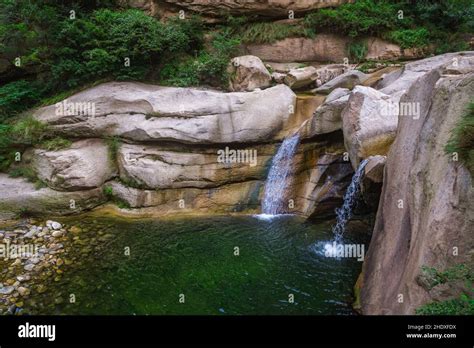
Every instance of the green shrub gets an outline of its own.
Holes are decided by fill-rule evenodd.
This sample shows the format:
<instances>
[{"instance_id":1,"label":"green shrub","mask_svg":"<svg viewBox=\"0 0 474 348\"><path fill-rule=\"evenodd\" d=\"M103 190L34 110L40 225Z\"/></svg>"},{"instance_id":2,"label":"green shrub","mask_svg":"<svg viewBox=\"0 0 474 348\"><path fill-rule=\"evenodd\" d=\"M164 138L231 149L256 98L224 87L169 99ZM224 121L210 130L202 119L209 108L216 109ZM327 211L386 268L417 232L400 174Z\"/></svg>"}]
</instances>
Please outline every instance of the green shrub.
<instances>
[{"instance_id":1,"label":"green shrub","mask_svg":"<svg viewBox=\"0 0 474 348\"><path fill-rule=\"evenodd\" d=\"M392 31L386 36L386 38L398 44L402 48L422 47L428 45L430 42L430 36L428 30L425 28L418 28L416 29L403 29Z\"/></svg>"},{"instance_id":2,"label":"green shrub","mask_svg":"<svg viewBox=\"0 0 474 348\"><path fill-rule=\"evenodd\" d=\"M449 284L458 281L465 281L467 286L467 293L463 293L457 298L440 301L431 302L421 306L415 310L416 314L425 315L470 315L474 314L474 290L473 286L474 278L474 272L471 268L464 264L458 264L441 271L440 271L435 268L422 266L422 277L428 282L429 290L440 284Z\"/></svg>"},{"instance_id":3,"label":"green shrub","mask_svg":"<svg viewBox=\"0 0 474 348\"><path fill-rule=\"evenodd\" d=\"M41 143L44 139L50 135L49 130L47 124L35 119L31 115L21 119L17 122L11 127L11 137L16 144L31 145L35 145Z\"/></svg>"},{"instance_id":4,"label":"green shrub","mask_svg":"<svg viewBox=\"0 0 474 348\"><path fill-rule=\"evenodd\" d=\"M22 111L29 107L33 106L38 101L42 94L42 90L36 85L38 84L25 80L19 80L17 81L11 82L0 87L0 122L4 121L17 113Z\"/></svg>"},{"instance_id":5,"label":"green shrub","mask_svg":"<svg viewBox=\"0 0 474 348\"><path fill-rule=\"evenodd\" d=\"M360 42L351 42L348 46L347 51L350 60L354 62L358 63L364 60L366 55L368 51L368 47L367 42L363 41L358 41Z\"/></svg>"},{"instance_id":6,"label":"green shrub","mask_svg":"<svg viewBox=\"0 0 474 348\"><path fill-rule=\"evenodd\" d=\"M43 141L40 145L40 147L45 149L49 151L56 151L70 147L72 145L72 141L65 139L61 137L56 137L51 139Z\"/></svg>"},{"instance_id":7,"label":"green shrub","mask_svg":"<svg viewBox=\"0 0 474 348\"><path fill-rule=\"evenodd\" d=\"M299 25L295 25L283 23L265 22L258 23L253 23L245 26L240 35L242 42L247 43L270 43L290 37L314 37L315 33L311 29L303 27Z\"/></svg>"},{"instance_id":8,"label":"green shrub","mask_svg":"<svg viewBox=\"0 0 474 348\"><path fill-rule=\"evenodd\" d=\"M365 35L377 35L384 32L398 28L400 24L398 17L398 5L385 0L357 0L356 2L345 4L336 8L325 8L309 14L305 18L305 26L319 30L336 32L355 37Z\"/></svg>"},{"instance_id":9,"label":"green shrub","mask_svg":"<svg viewBox=\"0 0 474 348\"><path fill-rule=\"evenodd\" d=\"M113 193L113 188L110 186L104 186L103 188L103 192L104 194L109 200L113 198L114 194Z\"/></svg>"},{"instance_id":10,"label":"green shrub","mask_svg":"<svg viewBox=\"0 0 474 348\"><path fill-rule=\"evenodd\" d=\"M459 122L451 132L451 137L446 146L445 150L448 155L452 155L455 151L458 155L460 161L470 172L472 177L474 177L474 100L469 104L466 112Z\"/></svg>"},{"instance_id":11,"label":"green shrub","mask_svg":"<svg viewBox=\"0 0 474 348\"><path fill-rule=\"evenodd\" d=\"M208 51L202 50L196 58L188 57L181 61L177 61L166 64L161 71L161 79L164 84L181 87L192 86L196 86L200 84L205 84L213 86L225 86L228 80L227 69L230 59L236 52L237 48L240 43L239 39L230 36L229 32L219 32L214 35L211 44L212 48Z\"/></svg>"},{"instance_id":12,"label":"green shrub","mask_svg":"<svg viewBox=\"0 0 474 348\"><path fill-rule=\"evenodd\" d=\"M427 303L427 304L421 306L415 310L415 313L421 315L474 315L474 298L470 297L465 294L463 294L458 298L444 301Z\"/></svg>"},{"instance_id":13,"label":"green shrub","mask_svg":"<svg viewBox=\"0 0 474 348\"><path fill-rule=\"evenodd\" d=\"M428 281L430 289L437 285L446 283L458 280L474 281L474 274L473 270L469 269L465 264L458 264L443 271L440 271L435 268L427 267L422 265L422 274L424 278Z\"/></svg>"},{"instance_id":14,"label":"green shrub","mask_svg":"<svg viewBox=\"0 0 474 348\"><path fill-rule=\"evenodd\" d=\"M19 177L23 177L27 179L27 180L31 182L35 182L37 179L37 175L35 171L31 167L21 166L22 167L17 167L10 170L8 173L9 176L15 178Z\"/></svg>"}]
</instances>

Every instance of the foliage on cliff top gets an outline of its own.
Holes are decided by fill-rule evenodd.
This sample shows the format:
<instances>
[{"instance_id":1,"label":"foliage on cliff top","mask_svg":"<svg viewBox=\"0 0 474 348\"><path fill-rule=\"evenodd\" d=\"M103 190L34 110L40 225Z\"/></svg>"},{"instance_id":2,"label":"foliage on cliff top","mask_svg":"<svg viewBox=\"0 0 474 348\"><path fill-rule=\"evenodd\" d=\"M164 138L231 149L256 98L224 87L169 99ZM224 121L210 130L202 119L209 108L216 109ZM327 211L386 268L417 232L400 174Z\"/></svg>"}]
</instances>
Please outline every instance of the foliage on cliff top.
<instances>
[{"instance_id":1,"label":"foliage on cliff top","mask_svg":"<svg viewBox=\"0 0 474 348\"><path fill-rule=\"evenodd\" d=\"M450 155L456 152L458 154L460 162L470 171L471 177L474 177L474 99L468 106L467 110L463 117L452 131L451 137L445 148L446 153Z\"/></svg>"},{"instance_id":2,"label":"foliage on cliff top","mask_svg":"<svg viewBox=\"0 0 474 348\"><path fill-rule=\"evenodd\" d=\"M78 87L102 78L109 78L119 80L137 80L152 79L154 73L160 65L183 55L193 55L203 47L203 22L194 16L186 19L170 18L165 24L138 10L125 10L97 9L93 6L79 5L71 1L22 1L0 0L0 55L11 62L18 58L21 65L14 68L7 77L11 80L17 80L0 87L0 122L19 112L35 105L43 98ZM71 10L75 11L75 18L71 20ZM99 5L103 6L104 1L98 1Z\"/></svg>"},{"instance_id":3,"label":"foliage on cliff top","mask_svg":"<svg viewBox=\"0 0 474 348\"><path fill-rule=\"evenodd\" d=\"M402 48L417 47L433 43L438 46L438 53L449 51L453 47L466 49L467 45L462 46L463 39L460 33L474 33L474 3L470 0L447 0L441 1L433 0L358 0L353 3L348 3L335 8L325 8L312 12L305 17L305 25L316 30L335 32L354 37L370 35L382 37L397 42Z\"/></svg>"}]
</instances>

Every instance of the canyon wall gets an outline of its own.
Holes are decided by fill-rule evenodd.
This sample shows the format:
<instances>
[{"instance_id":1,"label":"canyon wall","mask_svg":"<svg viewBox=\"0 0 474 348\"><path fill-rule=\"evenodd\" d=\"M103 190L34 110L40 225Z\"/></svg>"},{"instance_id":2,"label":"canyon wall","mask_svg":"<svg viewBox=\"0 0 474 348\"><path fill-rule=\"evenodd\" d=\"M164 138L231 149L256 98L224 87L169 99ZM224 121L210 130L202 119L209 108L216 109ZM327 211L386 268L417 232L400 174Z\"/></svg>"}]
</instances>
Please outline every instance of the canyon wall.
<instances>
[{"instance_id":1,"label":"canyon wall","mask_svg":"<svg viewBox=\"0 0 474 348\"><path fill-rule=\"evenodd\" d=\"M372 238L359 283L361 311L365 314L413 314L418 307L428 302L459 296L459 289L447 287L440 293L440 289L427 287L422 280L422 266L443 270L457 264L465 264L472 269L474 212L473 204L474 194L472 178L469 172L460 162L455 160L455 154L446 153L445 147L452 131L466 111L467 106L474 96L474 54L470 52L465 54L450 54L420 61L407 66L395 81L384 87L382 91L405 85L409 86L402 95L400 102L420 106L420 117L400 116L395 140L388 154L385 167L383 188Z\"/></svg>"}]
</instances>

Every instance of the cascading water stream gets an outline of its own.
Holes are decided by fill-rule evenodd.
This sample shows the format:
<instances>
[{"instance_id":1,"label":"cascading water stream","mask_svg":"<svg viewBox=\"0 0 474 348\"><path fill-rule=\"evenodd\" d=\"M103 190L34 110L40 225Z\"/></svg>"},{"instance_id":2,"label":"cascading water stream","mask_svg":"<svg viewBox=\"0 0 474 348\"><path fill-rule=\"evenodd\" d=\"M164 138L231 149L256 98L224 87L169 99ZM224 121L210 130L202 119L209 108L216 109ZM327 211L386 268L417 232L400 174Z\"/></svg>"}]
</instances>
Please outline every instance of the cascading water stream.
<instances>
[{"instance_id":1,"label":"cascading water stream","mask_svg":"<svg viewBox=\"0 0 474 348\"><path fill-rule=\"evenodd\" d=\"M299 135L297 134L285 139L281 145L273 159L265 187L261 213L271 215L275 215L286 212L284 210L284 195L288 182L288 178L291 171L291 167L300 139Z\"/></svg>"},{"instance_id":2,"label":"cascading water stream","mask_svg":"<svg viewBox=\"0 0 474 348\"><path fill-rule=\"evenodd\" d=\"M344 195L343 203L342 207L336 209L336 224L333 228L334 240L337 245L342 241L342 237L346 227L347 223L352 216L355 205L359 197L360 187L360 183L363 177L364 168L367 164L368 160L364 159L359 165L355 173L352 178L351 182L346 191Z\"/></svg>"}]
</instances>

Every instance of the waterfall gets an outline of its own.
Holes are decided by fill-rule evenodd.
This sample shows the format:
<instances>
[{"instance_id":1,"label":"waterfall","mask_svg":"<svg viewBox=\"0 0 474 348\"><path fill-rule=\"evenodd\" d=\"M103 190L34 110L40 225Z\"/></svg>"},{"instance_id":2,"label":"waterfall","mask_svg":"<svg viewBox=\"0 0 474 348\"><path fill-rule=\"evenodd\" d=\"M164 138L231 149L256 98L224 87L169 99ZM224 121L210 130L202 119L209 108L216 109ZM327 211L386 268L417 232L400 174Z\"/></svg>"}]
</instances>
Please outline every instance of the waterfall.
<instances>
[{"instance_id":1,"label":"waterfall","mask_svg":"<svg viewBox=\"0 0 474 348\"><path fill-rule=\"evenodd\" d=\"M277 154L274 156L266 183L264 192L264 196L262 206L262 213L264 214L275 215L283 212L284 214L286 204L284 201L284 195L287 184L287 180L290 173L294 155L295 155L299 142L299 135L297 134L285 139L278 150Z\"/></svg>"},{"instance_id":2,"label":"waterfall","mask_svg":"<svg viewBox=\"0 0 474 348\"><path fill-rule=\"evenodd\" d=\"M336 209L336 224L333 228L333 233L337 244L341 242L344 231L347 223L352 216L352 211L356 203L359 196L360 187L360 183L363 176L363 172L368 160L364 159L359 165L355 173L352 178L351 182L346 191L344 195L343 203L342 207Z\"/></svg>"}]
</instances>

